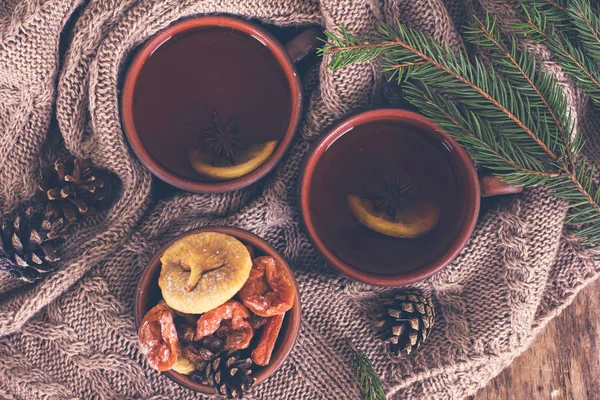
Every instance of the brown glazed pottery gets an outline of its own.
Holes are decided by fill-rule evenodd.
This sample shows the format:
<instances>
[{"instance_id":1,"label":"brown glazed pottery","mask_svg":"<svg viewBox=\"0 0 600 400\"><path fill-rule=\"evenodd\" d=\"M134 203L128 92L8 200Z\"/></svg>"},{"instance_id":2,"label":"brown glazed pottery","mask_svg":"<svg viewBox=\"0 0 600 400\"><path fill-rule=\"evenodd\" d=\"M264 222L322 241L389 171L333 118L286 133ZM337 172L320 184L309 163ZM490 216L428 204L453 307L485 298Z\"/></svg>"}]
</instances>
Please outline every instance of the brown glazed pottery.
<instances>
[{"instance_id":1,"label":"brown glazed pottery","mask_svg":"<svg viewBox=\"0 0 600 400\"><path fill-rule=\"evenodd\" d=\"M521 192L522 188L509 186L490 174L478 176L469 156L456 141L427 118L414 112L397 109L381 109L361 113L346 120L334 127L317 142L307 157L299 183L299 201L304 228L315 247L333 267L351 278L369 284L380 286L398 286L410 284L425 279L450 263L467 243L475 227L480 208L480 197ZM457 178L450 178L460 182L455 192L461 210L452 220L455 227L447 232L438 232L420 242L415 241L423 239L397 239L371 232L356 221L352 222L359 228L370 232L351 243L357 250L347 250L345 243L350 240L345 235L350 228L343 227L340 219L331 232L324 230L322 221L344 208L348 209L347 214L351 216L348 205L337 207L327 206L326 211L318 211L324 208L319 197L325 191L323 182L318 174L335 174L336 162L349 163L344 168L352 169L351 163L364 165L365 161L359 157L368 151L369 146L381 146L362 142L357 153L349 154L342 152L344 156L330 163L321 163L327 150L343 148L341 142L354 140L371 125L373 132L367 132L371 142L385 136L378 135L383 128L389 130L386 142L387 148L400 149L394 139L404 129L412 130L417 141L426 138L432 142L439 143L445 148L447 161L446 165ZM369 247L379 243L374 242L366 243L375 235L381 236L386 245L392 255L384 268L376 260L368 266L365 261L356 262ZM413 253L428 253L409 267L402 264L407 258L403 252L412 252L417 244L421 247ZM338 183L337 175L331 175L329 182ZM419 159L409 153L406 158L412 158L411 164ZM375 165L382 156L375 152ZM393 156L403 149L391 150ZM355 258L348 257L344 251L348 254L353 251ZM380 124L389 124L390 129ZM362 169L353 169L360 174ZM343 141L339 139L349 134ZM400 243L393 240L406 242Z\"/></svg>"},{"instance_id":2,"label":"brown glazed pottery","mask_svg":"<svg viewBox=\"0 0 600 400\"><path fill-rule=\"evenodd\" d=\"M261 179L277 165L290 145L299 122L302 108L301 84L294 64L316 49L321 29L308 28L283 46L269 33L255 24L239 19L221 16L207 16L189 19L178 22L155 35L137 53L127 71L123 85L121 111L124 129L131 147L142 163L156 176L170 185L192 192L217 193L241 189ZM239 125L246 124L245 132L259 131L258 135L276 135L270 131L277 130L278 145L270 157L261 165L244 176L227 181L207 180L196 174L187 161L185 150L193 147L190 130L195 129L200 133L210 119L211 110L218 108L224 123L235 114L247 114L239 117ZM250 38L246 45L240 40L234 52L218 41L227 40L227 34ZM262 113L271 108L282 109L281 103L285 103L285 112L266 119L262 114L249 121L258 109ZM170 96L148 96L147 82L154 84ZM246 58L240 62L217 65L215 60L232 60L232 53ZM168 131L155 122L158 114L168 112L173 113L165 118ZM245 75L247 85L241 88L236 83L227 85L228 78L240 80L241 70ZM165 49L179 42L176 62L172 53L167 54ZM267 95L274 85L282 88L274 98ZM210 97L210 104L193 97L195 93ZM141 112L135 111L141 101L150 105ZM142 126L148 131L163 129L160 135L144 133ZM265 63L272 64L272 71L268 73L261 66ZM202 125L193 119L195 109L201 117ZM196 34L191 42L181 43L185 39ZM202 43L203 32L208 32L208 38ZM277 125L270 121L274 118L281 118ZM253 74L261 74L260 79L252 79ZM149 72L151 64L154 71Z\"/></svg>"},{"instance_id":3,"label":"brown glazed pottery","mask_svg":"<svg viewBox=\"0 0 600 400\"><path fill-rule=\"evenodd\" d=\"M284 362L294 345L299 333L301 318L301 307L298 286L291 269L283 257L263 239L247 231L241 229L230 227L213 226L191 230L176 237L166 244L158 251L145 268L141 276L136 290L134 307L136 330L139 330L140 324L146 313L162 298L158 283L161 267L160 258L167 248L181 238L201 232L217 232L233 236L246 245L252 246L257 256L267 255L275 258L279 264L285 267L293 279L296 297L296 301L292 309L287 312L269 365L256 369L253 374L256 379L255 387L274 374ZM207 394L215 394L214 388L206 386L194 381L187 376L173 371L164 372L167 377L180 385L192 390Z\"/></svg>"}]
</instances>

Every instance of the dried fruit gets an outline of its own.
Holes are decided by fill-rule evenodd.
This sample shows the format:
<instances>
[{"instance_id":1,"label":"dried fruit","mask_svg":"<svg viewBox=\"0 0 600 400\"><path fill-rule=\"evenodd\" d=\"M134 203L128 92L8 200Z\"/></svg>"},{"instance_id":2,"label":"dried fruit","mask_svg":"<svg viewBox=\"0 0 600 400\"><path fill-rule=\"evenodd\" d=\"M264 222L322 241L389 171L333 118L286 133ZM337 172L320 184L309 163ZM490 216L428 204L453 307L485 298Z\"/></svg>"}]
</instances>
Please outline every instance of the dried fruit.
<instances>
[{"instance_id":1,"label":"dried fruit","mask_svg":"<svg viewBox=\"0 0 600 400\"><path fill-rule=\"evenodd\" d=\"M221 338L214 335L212 335L204 338L201 342L203 346L211 351L216 354L222 352L225 346L225 338Z\"/></svg>"},{"instance_id":2,"label":"dried fruit","mask_svg":"<svg viewBox=\"0 0 600 400\"><path fill-rule=\"evenodd\" d=\"M284 313L293 307L295 299L295 294L293 282L286 269L282 266L277 264L277 261L273 257L265 256L254 259L253 266L247 281L240 291L239 294L242 303L258 316L269 317Z\"/></svg>"},{"instance_id":3,"label":"dried fruit","mask_svg":"<svg viewBox=\"0 0 600 400\"><path fill-rule=\"evenodd\" d=\"M183 343L188 343L193 341L194 339L195 331L195 327L186 323L178 324L176 320L176 327L179 341Z\"/></svg>"},{"instance_id":4,"label":"dried fruit","mask_svg":"<svg viewBox=\"0 0 600 400\"><path fill-rule=\"evenodd\" d=\"M253 350L251 354L251 358L254 363L261 366L265 366L269 364L278 336L284 320L284 314L279 314L268 319L264 327L259 341L257 345Z\"/></svg>"},{"instance_id":5,"label":"dried fruit","mask_svg":"<svg viewBox=\"0 0 600 400\"><path fill-rule=\"evenodd\" d=\"M168 248L161 258L162 266L159 282L163 297L167 304L175 310L189 314L200 314L218 307L234 296L246 282L252 267L252 262L248 250L240 241L233 237L225 234L213 232L203 232L184 237Z\"/></svg>"},{"instance_id":6,"label":"dried fruit","mask_svg":"<svg viewBox=\"0 0 600 400\"><path fill-rule=\"evenodd\" d=\"M228 329L225 344L225 351L246 349L249 345L254 333L249 321L250 313L246 307L237 301L230 301L214 309L203 314L198 321L196 331L195 340L200 340L212 334L218 334L219 329L223 329L222 323L226 322L225 329Z\"/></svg>"},{"instance_id":7,"label":"dried fruit","mask_svg":"<svg viewBox=\"0 0 600 400\"><path fill-rule=\"evenodd\" d=\"M183 320L188 324L194 326L195 326L199 317L196 315L188 314L180 312L176 310L173 310L175 314L176 325L178 325L178 320Z\"/></svg>"},{"instance_id":8,"label":"dried fruit","mask_svg":"<svg viewBox=\"0 0 600 400\"><path fill-rule=\"evenodd\" d=\"M204 369L209 362L224 350L225 340L211 336L207 337L200 341L192 341L196 330L186 323L178 325L176 320L176 326L181 345L177 360L172 369L177 372L182 374L189 375L193 373L196 369Z\"/></svg>"},{"instance_id":9,"label":"dried fruit","mask_svg":"<svg viewBox=\"0 0 600 400\"><path fill-rule=\"evenodd\" d=\"M199 364L204 362L211 361L216 355L215 353L199 344L198 345L190 344L183 347L182 352L183 357L189 361L194 364Z\"/></svg>"},{"instance_id":10,"label":"dried fruit","mask_svg":"<svg viewBox=\"0 0 600 400\"><path fill-rule=\"evenodd\" d=\"M255 314L252 314L250 321L251 326L256 330L262 327L268 321L268 317L262 317Z\"/></svg>"},{"instance_id":11,"label":"dried fruit","mask_svg":"<svg viewBox=\"0 0 600 400\"><path fill-rule=\"evenodd\" d=\"M141 324L139 332L140 348L143 354L145 354L148 361L151 366L159 371L165 371L171 369L176 362L178 357L178 348L179 346L177 332L173 319L173 314L166 306L159 304L151 309L144 317Z\"/></svg>"},{"instance_id":12,"label":"dried fruit","mask_svg":"<svg viewBox=\"0 0 600 400\"><path fill-rule=\"evenodd\" d=\"M179 374L189 375L194 372L196 369L196 365L184 357L179 357L171 369L176 372L181 373Z\"/></svg>"}]
</instances>

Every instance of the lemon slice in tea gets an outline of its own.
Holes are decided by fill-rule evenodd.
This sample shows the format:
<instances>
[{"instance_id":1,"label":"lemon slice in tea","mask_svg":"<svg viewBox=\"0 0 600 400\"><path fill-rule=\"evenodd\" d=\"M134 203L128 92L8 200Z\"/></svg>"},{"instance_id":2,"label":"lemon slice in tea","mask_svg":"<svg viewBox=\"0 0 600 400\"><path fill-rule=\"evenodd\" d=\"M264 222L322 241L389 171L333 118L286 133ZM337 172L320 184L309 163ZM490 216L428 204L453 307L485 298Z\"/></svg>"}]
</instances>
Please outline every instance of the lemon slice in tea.
<instances>
[{"instance_id":1,"label":"lemon slice in tea","mask_svg":"<svg viewBox=\"0 0 600 400\"><path fill-rule=\"evenodd\" d=\"M375 210L371 202L356 195L348 195L348 203L353 214L362 225L376 232L389 236L400 238L417 238L432 230L436 225L439 219L440 213L439 207L430 202L415 202L407 203L402 209L398 211L395 218L393 219L383 212Z\"/></svg>"},{"instance_id":2,"label":"lemon slice in tea","mask_svg":"<svg viewBox=\"0 0 600 400\"><path fill-rule=\"evenodd\" d=\"M270 141L264 143L254 144L247 147L247 148L236 151L236 164L232 165L225 160L218 159L215 165L212 164L213 156L207 149L202 148L189 150L189 161L196 172L205 177L221 180L228 180L238 178L246 175L256 169L266 161L273 153L279 141Z\"/></svg>"}]
</instances>

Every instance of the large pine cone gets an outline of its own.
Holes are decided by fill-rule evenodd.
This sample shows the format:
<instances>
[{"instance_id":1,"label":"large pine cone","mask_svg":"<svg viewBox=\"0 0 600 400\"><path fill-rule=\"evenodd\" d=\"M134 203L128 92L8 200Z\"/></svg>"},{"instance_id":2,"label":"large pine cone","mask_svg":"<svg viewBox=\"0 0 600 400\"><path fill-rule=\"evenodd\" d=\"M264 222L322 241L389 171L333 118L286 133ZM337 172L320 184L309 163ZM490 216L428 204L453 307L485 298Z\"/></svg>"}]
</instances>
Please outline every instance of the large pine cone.
<instances>
[{"instance_id":1,"label":"large pine cone","mask_svg":"<svg viewBox=\"0 0 600 400\"><path fill-rule=\"evenodd\" d=\"M43 274L53 271L59 258L57 254L57 245L63 242L63 238L58 235L63 221L54 217L40 208L29 207L11 216L0 216L0 270L5 270L13 276L27 282L32 283L41 278Z\"/></svg>"},{"instance_id":2,"label":"large pine cone","mask_svg":"<svg viewBox=\"0 0 600 400\"><path fill-rule=\"evenodd\" d=\"M48 202L48 211L56 217L64 217L70 222L76 221L77 217L99 208L106 202L109 187L105 173L92 167L91 161L87 159L83 160L72 157L63 162L57 160L54 165L43 169L41 178L38 184L38 188Z\"/></svg>"},{"instance_id":3,"label":"large pine cone","mask_svg":"<svg viewBox=\"0 0 600 400\"><path fill-rule=\"evenodd\" d=\"M251 376L252 371L251 368L253 364L250 358L243 357L239 351L228 354L223 354L217 357L206 366L205 373L209 384L215 387L217 393L229 399L236 398L241 399L249 388L253 385L255 380Z\"/></svg>"},{"instance_id":4,"label":"large pine cone","mask_svg":"<svg viewBox=\"0 0 600 400\"><path fill-rule=\"evenodd\" d=\"M385 300L383 304L386 310L378 316L377 328L381 337L389 341L389 347L390 351L393 355L398 356L403 352L410 356L412 351L417 350L428 337L433 327L435 315L434 306L431 299L425 296L418 290L410 290L397 295L393 299Z\"/></svg>"}]
</instances>

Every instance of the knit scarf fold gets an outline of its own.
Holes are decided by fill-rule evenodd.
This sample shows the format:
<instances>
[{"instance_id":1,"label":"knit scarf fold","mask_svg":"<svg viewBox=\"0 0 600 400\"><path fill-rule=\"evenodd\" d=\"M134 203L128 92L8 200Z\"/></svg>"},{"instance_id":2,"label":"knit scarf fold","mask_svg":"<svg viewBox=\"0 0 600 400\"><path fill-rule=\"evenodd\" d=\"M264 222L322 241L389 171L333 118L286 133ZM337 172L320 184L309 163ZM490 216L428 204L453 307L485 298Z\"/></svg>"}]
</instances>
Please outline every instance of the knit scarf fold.
<instances>
[{"instance_id":1,"label":"knit scarf fold","mask_svg":"<svg viewBox=\"0 0 600 400\"><path fill-rule=\"evenodd\" d=\"M597 276L600 268L563 227L567 208L541 188L525 191L522 195L486 201L471 241L452 264L427 280L414 285L433 296L438 317L433 332L422 349L409 358L392 359L371 332L373 307L398 289L376 288L349 280L328 267L312 247L300 227L295 195L298 173L309 146L333 124L349 114L379 106L399 104L398 87L383 82L378 61L333 72L326 68L327 59L315 61L302 77L306 104L297 138L282 162L264 181L238 192L212 195L180 192L157 203L152 197L152 177L131 152L124 137L119 110L121 81L133 50L158 31L183 18L212 13L228 14L281 26L305 26L317 24L334 31L342 24L354 35L373 31L381 21L401 20L460 50L464 48L460 29L472 15L488 8L502 18L511 18L511 6L495 0L91 0L0 0L0 207L7 213L35 194L38 169L61 153L90 158L98 166L113 172L121 180L121 190L111 209L70 228L60 271L29 287L0 273L0 397L11 399L121 398L186 399L205 397L180 387L149 367L139 350L133 318L133 296L140 273L157 249L176 235L192 228L214 224L238 226L260 235L282 253L295 271L302 297L303 318L300 336L286 363L269 380L252 390L248 399L361 399L350 368L351 353L344 339L350 339L371 358L390 399L460 399L475 392L524 350L546 323L570 303L577 292ZM557 71L592 150L599 148L591 127L599 126L570 82Z\"/></svg>"}]
</instances>

